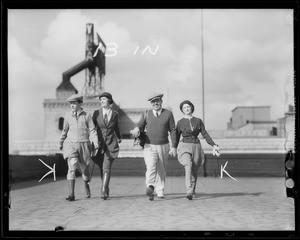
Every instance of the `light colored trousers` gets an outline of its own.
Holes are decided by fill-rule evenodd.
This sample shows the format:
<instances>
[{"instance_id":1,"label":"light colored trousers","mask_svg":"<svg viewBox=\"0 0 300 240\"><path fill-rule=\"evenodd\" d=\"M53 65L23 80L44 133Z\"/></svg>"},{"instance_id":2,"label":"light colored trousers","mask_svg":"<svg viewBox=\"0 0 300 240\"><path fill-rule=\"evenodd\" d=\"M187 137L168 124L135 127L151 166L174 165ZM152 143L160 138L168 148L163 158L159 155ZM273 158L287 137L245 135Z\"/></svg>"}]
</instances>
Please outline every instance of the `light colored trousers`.
<instances>
[{"instance_id":1,"label":"light colored trousers","mask_svg":"<svg viewBox=\"0 0 300 240\"><path fill-rule=\"evenodd\" d=\"M90 177L89 165L85 162L80 162L78 158L69 158L68 161L68 167L67 180L75 180L76 176L76 169L79 169L82 174L82 177L84 181L90 181L91 175Z\"/></svg>"},{"instance_id":2,"label":"light colored trousers","mask_svg":"<svg viewBox=\"0 0 300 240\"><path fill-rule=\"evenodd\" d=\"M91 175L90 177L89 164L91 161L91 144L88 140L88 142L65 142L64 145L64 158L67 158L68 166L67 180L75 180L76 176L76 169L77 169L82 173L82 177L84 181L90 181Z\"/></svg>"},{"instance_id":3,"label":"light colored trousers","mask_svg":"<svg viewBox=\"0 0 300 240\"><path fill-rule=\"evenodd\" d=\"M149 144L145 144L144 149L144 158L146 166L146 186L149 187L150 185L154 186L157 196L163 196L164 194L164 190L166 174L166 170L168 161L168 156L170 148L170 144L157 145Z\"/></svg>"}]
</instances>

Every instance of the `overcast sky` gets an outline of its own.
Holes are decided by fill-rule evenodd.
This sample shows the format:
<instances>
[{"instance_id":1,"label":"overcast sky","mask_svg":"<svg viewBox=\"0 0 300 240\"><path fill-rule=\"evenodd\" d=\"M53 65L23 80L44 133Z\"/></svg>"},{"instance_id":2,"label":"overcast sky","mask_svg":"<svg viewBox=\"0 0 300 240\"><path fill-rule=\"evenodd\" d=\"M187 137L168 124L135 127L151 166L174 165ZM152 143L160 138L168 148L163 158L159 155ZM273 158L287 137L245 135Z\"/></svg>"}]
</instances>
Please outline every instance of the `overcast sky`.
<instances>
[{"instance_id":1,"label":"overcast sky","mask_svg":"<svg viewBox=\"0 0 300 240\"><path fill-rule=\"evenodd\" d=\"M147 97L155 92L165 93L163 106L173 108L176 123L182 116L178 105L187 98L195 104L195 116L202 118L201 9L133 10L129 9L93 10L61 10L57 9L31 10L8 10L9 135L11 140L38 140L43 139L44 116L43 99L56 99L55 92L62 79L62 73L85 59L85 32L87 23L93 23L95 35L96 31L108 46L106 62L105 90L112 94L116 103L122 108L150 107ZM243 9L239 10L221 9L203 9L205 106L205 125L208 130L225 130L233 109L237 106L271 106L271 120L276 120L284 116L287 101L293 102L293 98L287 99L285 93L288 80L293 76L293 11L289 9ZM81 92L85 81L84 71L71 78L72 84ZM153 51L157 49L156 54L141 53L148 44ZM293 85L289 83L290 90L293 91Z\"/></svg>"}]
</instances>

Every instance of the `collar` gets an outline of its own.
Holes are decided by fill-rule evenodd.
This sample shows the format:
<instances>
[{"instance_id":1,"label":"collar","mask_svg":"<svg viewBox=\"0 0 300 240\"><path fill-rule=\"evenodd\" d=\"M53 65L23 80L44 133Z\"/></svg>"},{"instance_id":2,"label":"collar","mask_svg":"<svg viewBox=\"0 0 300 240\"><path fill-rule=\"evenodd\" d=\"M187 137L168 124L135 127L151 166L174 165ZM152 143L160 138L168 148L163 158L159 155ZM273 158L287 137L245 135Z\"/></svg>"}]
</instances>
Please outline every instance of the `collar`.
<instances>
[{"instance_id":1,"label":"collar","mask_svg":"<svg viewBox=\"0 0 300 240\"><path fill-rule=\"evenodd\" d=\"M82 107L81 110L80 108L77 112L77 116L79 116L83 111ZM76 111L72 111L72 115L76 117L76 113L75 115Z\"/></svg>"},{"instance_id":2,"label":"collar","mask_svg":"<svg viewBox=\"0 0 300 240\"><path fill-rule=\"evenodd\" d=\"M193 115L184 115L183 117L187 119L192 119L193 117Z\"/></svg>"},{"instance_id":3,"label":"collar","mask_svg":"<svg viewBox=\"0 0 300 240\"><path fill-rule=\"evenodd\" d=\"M153 109L152 111L155 116L156 111L158 114L159 115L160 115L162 111L162 107L161 109L157 111Z\"/></svg>"},{"instance_id":4,"label":"collar","mask_svg":"<svg viewBox=\"0 0 300 240\"><path fill-rule=\"evenodd\" d=\"M105 113L109 115L110 113L111 115L112 109L111 108L107 109L103 108L103 116Z\"/></svg>"}]
</instances>

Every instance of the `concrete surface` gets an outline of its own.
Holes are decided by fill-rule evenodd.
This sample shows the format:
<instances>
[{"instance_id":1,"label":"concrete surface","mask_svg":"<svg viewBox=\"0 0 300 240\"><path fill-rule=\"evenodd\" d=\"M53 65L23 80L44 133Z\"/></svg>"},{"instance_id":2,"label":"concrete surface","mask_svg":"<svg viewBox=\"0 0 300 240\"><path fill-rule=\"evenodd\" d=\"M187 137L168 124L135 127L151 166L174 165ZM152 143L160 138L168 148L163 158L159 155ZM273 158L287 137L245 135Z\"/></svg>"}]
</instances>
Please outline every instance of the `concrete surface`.
<instances>
[{"instance_id":1,"label":"concrete surface","mask_svg":"<svg viewBox=\"0 0 300 240\"><path fill-rule=\"evenodd\" d=\"M256 178L240 177L235 181L226 175L222 178L210 177L199 177L197 188L198 197L190 201L186 199L184 181L184 176L168 176L166 180L165 200L159 200L149 201L145 193L145 178L140 176L133 177L129 176L112 176L110 186L110 199L105 201L100 198L100 177L95 175L90 183L92 196L90 199L85 199L82 178L77 176L75 188L76 201L70 202L64 200L68 193L67 181L62 177L53 182L53 175L49 175L41 182L33 181L18 183L11 186L9 218L8 223L10 231L20 230L33 231L52 231L59 226L66 231L205 231L291 231L295 230L295 217L294 200L286 197L285 191L284 178L276 177L266 177Z\"/></svg>"}]
</instances>

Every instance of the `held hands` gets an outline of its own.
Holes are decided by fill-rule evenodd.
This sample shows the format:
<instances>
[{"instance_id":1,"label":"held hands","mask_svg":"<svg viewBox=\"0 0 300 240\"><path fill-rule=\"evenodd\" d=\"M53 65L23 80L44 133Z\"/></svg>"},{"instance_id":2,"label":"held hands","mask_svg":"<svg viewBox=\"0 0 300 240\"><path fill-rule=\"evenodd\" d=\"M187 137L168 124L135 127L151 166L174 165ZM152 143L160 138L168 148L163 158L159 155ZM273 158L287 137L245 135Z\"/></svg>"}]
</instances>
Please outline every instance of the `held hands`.
<instances>
[{"instance_id":1,"label":"held hands","mask_svg":"<svg viewBox=\"0 0 300 240\"><path fill-rule=\"evenodd\" d=\"M91 157L95 157L98 151L99 145L98 141L91 141L92 148L91 151Z\"/></svg>"},{"instance_id":2,"label":"held hands","mask_svg":"<svg viewBox=\"0 0 300 240\"><path fill-rule=\"evenodd\" d=\"M176 148L172 147L169 152L170 155L174 157L176 157Z\"/></svg>"},{"instance_id":3,"label":"held hands","mask_svg":"<svg viewBox=\"0 0 300 240\"><path fill-rule=\"evenodd\" d=\"M220 155L219 150L221 149L216 145L214 145L213 148L213 156L215 156L219 157Z\"/></svg>"},{"instance_id":4,"label":"held hands","mask_svg":"<svg viewBox=\"0 0 300 240\"><path fill-rule=\"evenodd\" d=\"M63 149L63 145L60 145L59 148L59 150L62 150Z\"/></svg>"},{"instance_id":5,"label":"held hands","mask_svg":"<svg viewBox=\"0 0 300 240\"><path fill-rule=\"evenodd\" d=\"M98 149L99 147L98 141L95 141L92 143L94 147L94 149Z\"/></svg>"},{"instance_id":6,"label":"held hands","mask_svg":"<svg viewBox=\"0 0 300 240\"><path fill-rule=\"evenodd\" d=\"M133 137L137 138L140 134L140 129L137 127L130 131L130 134L134 136Z\"/></svg>"}]
</instances>

